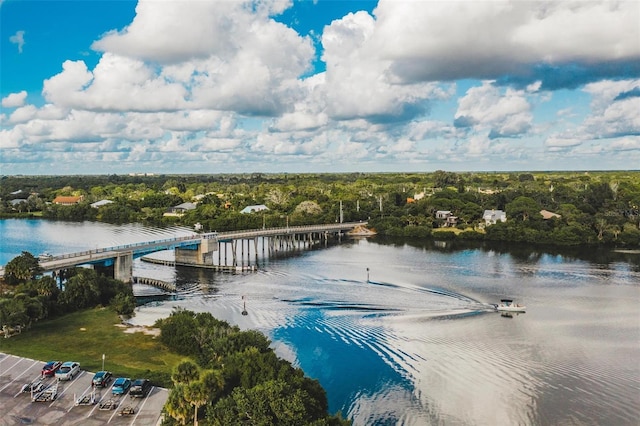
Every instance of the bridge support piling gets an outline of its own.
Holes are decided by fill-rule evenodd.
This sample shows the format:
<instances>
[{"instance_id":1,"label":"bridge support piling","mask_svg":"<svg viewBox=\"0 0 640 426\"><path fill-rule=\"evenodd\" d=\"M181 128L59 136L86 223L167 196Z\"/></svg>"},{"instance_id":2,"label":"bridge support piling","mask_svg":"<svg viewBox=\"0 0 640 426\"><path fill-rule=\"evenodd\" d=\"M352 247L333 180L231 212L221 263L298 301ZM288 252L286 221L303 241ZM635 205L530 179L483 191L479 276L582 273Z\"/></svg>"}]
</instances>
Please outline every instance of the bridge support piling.
<instances>
[{"instance_id":1,"label":"bridge support piling","mask_svg":"<svg viewBox=\"0 0 640 426\"><path fill-rule=\"evenodd\" d=\"M114 266L114 278L121 281L127 282L131 282L133 275L133 252L122 252L118 253L115 259Z\"/></svg>"},{"instance_id":2,"label":"bridge support piling","mask_svg":"<svg viewBox=\"0 0 640 426\"><path fill-rule=\"evenodd\" d=\"M256 236L254 239L254 248L255 258L255 262L256 268L258 265L258 239ZM264 248L264 245L263 246Z\"/></svg>"}]
</instances>

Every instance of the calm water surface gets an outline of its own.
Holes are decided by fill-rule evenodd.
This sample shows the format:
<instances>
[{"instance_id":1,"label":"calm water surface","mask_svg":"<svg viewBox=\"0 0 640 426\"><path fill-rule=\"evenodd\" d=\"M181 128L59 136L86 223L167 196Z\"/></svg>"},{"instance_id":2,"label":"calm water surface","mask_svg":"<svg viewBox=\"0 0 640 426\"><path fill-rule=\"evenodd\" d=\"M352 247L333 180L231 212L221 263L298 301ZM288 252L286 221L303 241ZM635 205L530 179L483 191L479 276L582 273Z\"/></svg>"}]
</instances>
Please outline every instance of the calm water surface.
<instances>
[{"instance_id":1,"label":"calm water surface","mask_svg":"<svg viewBox=\"0 0 640 426\"><path fill-rule=\"evenodd\" d=\"M318 379L327 391L331 412L340 411L357 425L637 425L640 413L640 253L544 253L521 248L508 250L453 245L449 243L404 243L376 239L348 241L331 247L266 260L257 273L230 275L189 268L171 268L135 261L133 273L177 282L180 295L170 300L140 306L133 323L149 323L168 314L175 305L209 313L245 328L258 328L270 337L278 354L302 368L308 375ZM191 231L182 228L154 229L138 225L116 226L92 223L0 221L2 264L23 251L58 253L160 238ZM527 313L508 318L487 309L487 305L504 297L511 297L527 306ZM242 316L242 296L246 298L249 315Z\"/></svg>"}]
</instances>

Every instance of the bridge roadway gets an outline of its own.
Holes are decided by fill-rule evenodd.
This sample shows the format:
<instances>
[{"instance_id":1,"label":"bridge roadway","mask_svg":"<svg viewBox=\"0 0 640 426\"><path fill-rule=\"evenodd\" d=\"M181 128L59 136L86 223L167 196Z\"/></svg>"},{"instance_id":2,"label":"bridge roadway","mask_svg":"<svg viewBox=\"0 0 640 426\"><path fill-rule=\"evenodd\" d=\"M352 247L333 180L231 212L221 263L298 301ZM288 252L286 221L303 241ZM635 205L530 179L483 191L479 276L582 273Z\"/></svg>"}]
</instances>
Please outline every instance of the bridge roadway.
<instances>
[{"instance_id":1,"label":"bridge roadway","mask_svg":"<svg viewBox=\"0 0 640 426\"><path fill-rule=\"evenodd\" d=\"M368 222L352 222L348 223L342 223L315 225L293 226L274 228L195 234L187 236L122 245L113 247L102 248L53 256L47 259L40 259L40 265L46 272L59 270L86 264L101 264L105 266L112 266L119 257L126 256L137 258L153 252L181 248L196 247L204 240L212 240L221 242L244 239L252 239L262 237L274 237L300 234L321 233L333 233L351 230L358 226L366 226Z\"/></svg>"}]
</instances>

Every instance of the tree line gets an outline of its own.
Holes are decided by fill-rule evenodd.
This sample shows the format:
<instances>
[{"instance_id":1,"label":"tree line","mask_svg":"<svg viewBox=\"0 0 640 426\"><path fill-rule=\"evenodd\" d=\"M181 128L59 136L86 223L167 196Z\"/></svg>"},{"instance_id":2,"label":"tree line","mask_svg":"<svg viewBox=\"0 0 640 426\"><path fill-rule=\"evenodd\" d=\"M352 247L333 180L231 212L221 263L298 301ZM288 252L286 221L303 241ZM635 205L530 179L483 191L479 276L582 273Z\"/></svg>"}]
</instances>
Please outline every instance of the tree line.
<instances>
[{"instance_id":1,"label":"tree line","mask_svg":"<svg viewBox=\"0 0 640 426\"><path fill-rule=\"evenodd\" d=\"M158 321L157 325L161 330L161 341L172 350L189 358L175 367L172 378L174 384L164 408L168 416L163 423L167 425L192 423L225 426L239 425L342 426L351 425L350 421L342 419L340 415L329 415L326 393L317 380L306 377L301 369L295 368L287 361L279 358L270 347L270 342L262 333L255 331L242 331L237 327L215 318L210 313L196 313L186 310L177 309L167 318Z\"/></svg>"},{"instance_id":2,"label":"tree line","mask_svg":"<svg viewBox=\"0 0 640 426\"><path fill-rule=\"evenodd\" d=\"M221 231L349 221L367 221L381 235L423 238L507 241L566 246L585 245L615 245L631 247L640 245L640 173L632 171L607 172L463 173L437 171L432 173L260 174L214 175L105 176L27 177L3 177L0 193L0 217L35 216L60 220L94 220L115 223L140 222L157 225L179 224L191 227L198 223L206 231ZM506 211L508 221L484 227L483 212L492 209ZM82 195L84 201L71 206L50 204L57 195ZM167 209L185 202L194 202L197 207L178 216L166 217ZM437 211L448 211L458 219L455 226L444 229L442 220L435 217ZM248 214L240 213L244 207L263 203L269 210ZM91 203L105 199L113 202L95 209ZM554 213L552 218L543 218L542 210Z\"/></svg>"}]
</instances>

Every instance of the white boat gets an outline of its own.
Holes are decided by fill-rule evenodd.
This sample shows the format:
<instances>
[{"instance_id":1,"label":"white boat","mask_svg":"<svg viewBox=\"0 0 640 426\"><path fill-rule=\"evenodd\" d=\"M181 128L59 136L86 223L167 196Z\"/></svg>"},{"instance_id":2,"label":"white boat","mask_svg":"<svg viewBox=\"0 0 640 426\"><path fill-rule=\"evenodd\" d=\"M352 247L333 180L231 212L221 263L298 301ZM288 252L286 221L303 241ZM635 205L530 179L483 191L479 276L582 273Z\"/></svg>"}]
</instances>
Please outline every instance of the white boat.
<instances>
[{"instance_id":1,"label":"white boat","mask_svg":"<svg viewBox=\"0 0 640 426\"><path fill-rule=\"evenodd\" d=\"M510 299L501 299L500 303L494 305L496 311L505 312L525 312L527 307L515 303Z\"/></svg>"},{"instance_id":2,"label":"white boat","mask_svg":"<svg viewBox=\"0 0 640 426\"><path fill-rule=\"evenodd\" d=\"M53 257L50 253L46 252L44 252L39 255L38 256L38 260L43 261L47 261L52 259Z\"/></svg>"}]
</instances>

